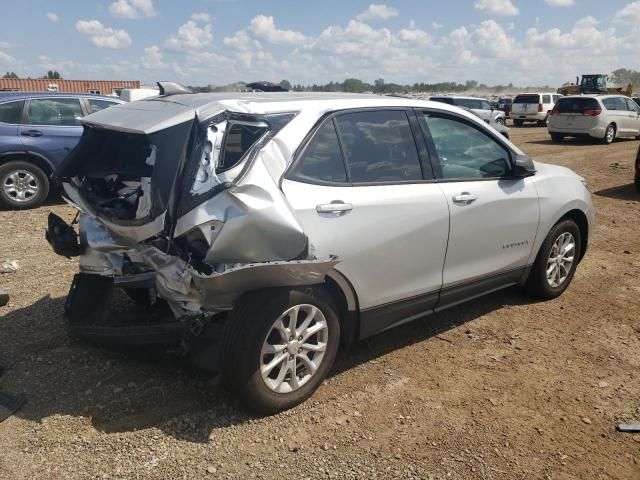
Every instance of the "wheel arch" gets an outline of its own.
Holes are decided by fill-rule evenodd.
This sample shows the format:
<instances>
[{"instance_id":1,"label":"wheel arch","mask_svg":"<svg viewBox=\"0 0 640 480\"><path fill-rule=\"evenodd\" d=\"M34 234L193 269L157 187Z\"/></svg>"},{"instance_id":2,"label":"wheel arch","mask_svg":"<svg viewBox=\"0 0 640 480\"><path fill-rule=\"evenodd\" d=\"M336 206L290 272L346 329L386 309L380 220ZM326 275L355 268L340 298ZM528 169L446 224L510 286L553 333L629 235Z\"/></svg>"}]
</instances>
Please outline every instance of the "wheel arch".
<instances>
[{"instance_id":1,"label":"wheel arch","mask_svg":"<svg viewBox=\"0 0 640 480\"><path fill-rule=\"evenodd\" d=\"M51 178L54 168L50 161L45 157L33 152L8 152L0 156L0 166L11 161L23 161L31 163L43 170L47 177Z\"/></svg>"},{"instance_id":2,"label":"wheel arch","mask_svg":"<svg viewBox=\"0 0 640 480\"><path fill-rule=\"evenodd\" d=\"M577 209L573 209L565 213L554 225L555 226L560 222L568 219L574 221L577 225L579 229L581 237L581 244L582 246L578 262L580 262L584 256L586 252L588 246L589 236L589 225L587 217L585 213L581 210Z\"/></svg>"},{"instance_id":3,"label":"wheel arch","mask_svg":"<svg viewBox=\"0 0 640 480\"><path fill-rule=\"evenodd\" d=\"M356 342L359 338L360 327L359 306L357 295L351 283L342 273L334 269L327 273L325 284L331 295L336 303L341 330L341 345L346 348Z\"/></svg>"}]
</instances>

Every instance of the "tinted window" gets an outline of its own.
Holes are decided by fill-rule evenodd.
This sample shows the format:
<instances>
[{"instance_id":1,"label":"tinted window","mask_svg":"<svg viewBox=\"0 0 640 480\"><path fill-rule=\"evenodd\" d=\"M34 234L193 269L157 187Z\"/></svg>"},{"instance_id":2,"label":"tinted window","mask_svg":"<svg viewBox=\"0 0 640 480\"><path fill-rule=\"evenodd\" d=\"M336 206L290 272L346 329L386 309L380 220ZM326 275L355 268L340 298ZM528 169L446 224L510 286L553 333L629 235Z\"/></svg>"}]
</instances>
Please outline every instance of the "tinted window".
<instances>
[{"instance_id":1,"label":"tinted window","mask_svg":"<svg viewBox=\"0 0 640 480\"><path fill-rule=\"evenodd\" d=\"M551 96L553 97L553 102L555 103L559 102L557 101L562 97L559 95L555 95Z\"/></svg>"},{"instance_id":2,"label":"tinted window","mask_svg":"<svg viewBox=\"0 0 640 480\"><path fill-rule=\"evenodd\" d=\"M220 172L227 170L237 165L244 155L268 129L264 126L258 126L236 123L232 123L226 136L225 142L219 165L217 170Z\"/></svg>"},{"instance_id":3,"label":"tinted window","mask_svg":"<svg viewBox=\"0 0 640 480\"><path fill-rule=\"evenodd\" d=\"M549 104L547 103L551 103L551 96L549 95L543 95L542 98L542 103Z\"/></svg>"},{"instance_id":4,"label":"tinted window","mask_svg":"<svg viewBox=\"0 0 640 480\"><path fill-rule=\"evenodd\" d=\"M540 99L540 96L536 94L523 94L525 95L520 95L516 96L513 103L518 104L538 104Z\"/></svg>"},{"instance_id":5,"label":"tinted window","mask_svg":"<svg viewBox=\"0 0 640 480\"><path fill-rule=\"evenodd\" d=\"M625 101L627 105L627 109L630 111L637 112L639 112L640 110L638 107L638 106L635 101L629 98L625 98Z\"/></svg>"},{"instance_id":6,"label":"tinted window","mask_svg":"<svg viewBox=\"0 0 640 480\"><path fill-rule=\"evenodd\" d=\"M351 113L337 116L335 119L349 171L351 182L358 183L421 180L422 176L420 163L414 139L405 111L394 111L388 110Z\"/></svg>"},{"instance_id":7,"label":"tinted window","mask_svg":"<svg viewBox=\"0 0 640 480\"><path fill-rule=\"evenodd\" d=\"M118 103L105 100L95 99L87 99L89 106L90 113L94 113L104 109L108 108L117 104Z\"/></svg>"},{"instance_id":8,"label":"tinted window","mask_svg":"<svg viewBox=\"0 0 640 480\"><path fill-rule=\"evenodd\" d=\"M81 119L83 115L79 99L66 99L44 98L42 99L33 99L29 102L28 113L28 123L35 125L68 126L74 126L81 125Z\"/></svg>"},{"instance_id":9,"label":"tinted window","mask_svg":"<svg viewBox=\"0 0 640 480\"><path fill-rule=\"evenodd\" d=\"M20 123L21 118L24 104L24 100L17 101L9 102L0 104L0 122L4 123L15 124Z\"/></svg>"},{"instance_id":10,"label":"tinted window","mask_svg":"<svg viewBox=\"0 0 640 480\"><path fill-rule=\"evenodd\" d=\"M559 110L559 113L576 114L583 114L585 110L596 110L600 109L598 102L592 98L562 98L558 100L557 106Z\"/></svg>"},{"instance_id":11,"label":"tinted window","mask_svg":"<svg viewBox=\"0 0 640 480\"><path fill-rule=\"evenodd\" d=\"M301 180L319 180L325 182L347 182L347 176L343 159L341 152L339 143L333 121L329 120L324 123L311 140L296 163L292 171L292 176Z\"/></svg>"},{"instance_id":12,"label":"tinted window","mask_svg":"<svg viewBox=\"0 0 640 480\"><path fill-rule=\"evenodd\" d=\"M424 119L436 147L444 179L472 178L489 178L506 176L509 172L509 154L507 150L488 135L470 125L451 118L425 114Z\"/></svg>"},{"instance_id":13,"label":"tinted window","mask_svg":"<svg viewBox=\"0 0 640 480\"><path fill-rule=\"evenodd\" d=\"M628 109L625 102L622 97L613 97L602 100L602 102L607 109L608 110L620 110L624 111Z\"/></svg>"}]
</instances>

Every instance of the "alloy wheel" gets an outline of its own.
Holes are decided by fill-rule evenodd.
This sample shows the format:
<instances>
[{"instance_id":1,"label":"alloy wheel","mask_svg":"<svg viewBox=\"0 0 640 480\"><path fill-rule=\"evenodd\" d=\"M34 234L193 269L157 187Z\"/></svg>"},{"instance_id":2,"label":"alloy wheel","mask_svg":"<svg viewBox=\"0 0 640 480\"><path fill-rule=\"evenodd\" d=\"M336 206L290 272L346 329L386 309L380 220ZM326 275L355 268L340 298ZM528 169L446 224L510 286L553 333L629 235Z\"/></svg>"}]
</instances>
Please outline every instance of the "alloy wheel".
<instances>
[{"instance_id":1,"label":"alloy wheel","mask_svg":"<svg viewBox=\"0 0 640 480\"><path fill-rule=\"evenodd\" d=\"M550 253L547 263L546 275L548 284L554 288L560 287L567 280L573 264L575 255L575 240L572 234L568 232L564 232L557 238L552 247Z\"/></svg>"},{"instance_id":2,"label":"alloy wheel","mask_svg":"<svg viewBox=\"0 0 640 480\"><path fill-rule=\"evenodd\" d=\"M260 369L263 381L268 388L277 393L290 393L305 385L317 372L325 356L329 335L328 324L324 315L318 307L307 304L300 304L289 308L279 316L270 329L263 343L260 358Z\"/></svg>"},{"instance_id":3,"label":"alloy wheel","mask_svg":"<svg viewBox=\"0 0 640 480\"><path fill-rule=\"evenodd\" d=\"M18 203L23 203L31 201L38 193L40 186L37 177L27 170L20 169L9 172L3 179L2 184L2 188L6 196Z\"/></svg>"}]
</instances>

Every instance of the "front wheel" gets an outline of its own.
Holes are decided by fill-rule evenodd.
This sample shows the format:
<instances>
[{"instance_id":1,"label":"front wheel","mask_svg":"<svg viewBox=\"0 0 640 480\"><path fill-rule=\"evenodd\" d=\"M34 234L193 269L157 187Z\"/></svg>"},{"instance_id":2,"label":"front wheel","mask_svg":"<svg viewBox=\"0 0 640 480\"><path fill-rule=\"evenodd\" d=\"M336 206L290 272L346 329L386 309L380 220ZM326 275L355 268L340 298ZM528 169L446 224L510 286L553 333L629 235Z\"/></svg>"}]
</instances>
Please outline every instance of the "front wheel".
<instances>
[{"instance_id":1,"label":"front wheel","mask_svg":"<svg viewBox=\"0 0 640 480\"><path fill-rule=\"evenodd\" d=\"M559 143L563 141L564 139L564 135L556 133L552 133L550 134L552 142L557 143Z\"/></svg>"},{"instance_id":2,"label":"front wheel","mask_svg":"<svg viewBox=\"0 0 640 480\"><path fill-rule=\"evenodd\" d=\"M548 120L548 116L541 120L537 121L537 125L540 127L544 127L547 126Z\"/></svg>"},{"instance_id":3,"label":"front wheel","mask_svg":"<svg viewBox=\"0 0 640 480\"><path fill-rule=\"evenodd\" d=\"M505 117L497 117L495 120L496 123L501 125L505 125Z\"/></svg>"},{"instance_id":4,"label":"front wheel","mask_svg":"<svg viewBox=\"0 0 640 480\"><path fill-rule=\"evenodd\" d=\"M521 127L523 125L523 121L521 120L513 120L514 126L517 127Z\"/></svg>"},{"instance_id":5,"label":"front wheel","mask_svg":"<svg viewBox=\"0 0 640 480\"><path fill-rule=\"evenodd\" d=\"M569 285L574 275L581 252L582 242L580 231L577 225L573 220L568 219L560 222L552 228L542 245L533 266L525 286L526 290L532 295L539 298L548 299L556 298L564 292Z\"/></svg>"},{"instance_id":6,"label":"front wheel","mask_svg":"<svg viewBox=\"0 0 640 480\"><path fill-rule=\"evenodd\" d=\"M42 169L31 163L24 161L10 161L0 166L0 203L11 209L20 210L34 208L43 203L49 192L49 181L47 176Z\"/></svg>"},{"instance_id":7,"label":"front wheel","mask_svg":"<svg viewBox=\"0 0 640 480\"><path fill-rule=\"evenodd\" d=\"M616 135L616 128L614 124L609 124L606 129L605 132L602 142L603 143L608 145L614 142Z\"/></svg>"},{"instance_id":8,"label":"front wheel","mask_svg":"<svg viewBox=\"0 0 640 480\"><path fill-rule=\"evenodd\" d=\"M340 327L335 307L327 291L321 285L302 289L267 289L246 294L239 301L230 315L221 353L221 373L225 382L248 408L264 414L271 414L291 408L309 398L329 373L336 356L340 338Z\"/></svg>"}]
</instances>

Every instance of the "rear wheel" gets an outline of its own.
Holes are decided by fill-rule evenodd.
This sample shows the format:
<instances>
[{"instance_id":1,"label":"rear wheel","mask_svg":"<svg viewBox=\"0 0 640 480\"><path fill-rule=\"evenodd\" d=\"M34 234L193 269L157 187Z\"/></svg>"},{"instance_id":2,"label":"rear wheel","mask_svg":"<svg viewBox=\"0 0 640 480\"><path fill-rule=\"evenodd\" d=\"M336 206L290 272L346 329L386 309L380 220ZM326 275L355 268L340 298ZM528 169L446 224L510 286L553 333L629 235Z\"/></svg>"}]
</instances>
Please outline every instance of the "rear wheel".
<instances>
[{"instance_id":1,"label":"rear wheel","mask_svg":"<svg viewBox=\"0 0 640 480\"><path fill-rule=\"evenodd\" d=\"M537 125L541 127L543 127L547 126L548 118L548 116L541 120L537 121Z\"/></svg>"},{"instance_id":2,"label":"rear wheel","mask_svg":"<svg viewBox=\"0 0 640 480\"><path fill-rule=\"evenodd\" d=\"M607 126L604 136L601 142L605 144L609 144L613 143L616 137L616 126L612 123Z\"/></svg>"},{"instance_id":3,"label":"rear wheel","mask_svg":"<svg viewBox=\"0 0 640 480\"><path fill-rule=\"evenodd\" d=\"M503 125L505 125L505 117L497 117L495 120L496 123Z\"/></svg>"},{"instance_id":4,"label":"rear wheel","mask_svg":"<svg viewBox=\"0 0 640 480\"><path fill-rule=\"evenodd\" d=\"M554 142L559 143L563 141L564 139L564 135L556 133L551 133L551 140Z\"/></svg>"},{"instance_id":5,"label":"rear wheel","mask_svg":"<svg viewBox=\"0 0 640 480\"><path fill-rule=\"evenodd\" d=\"M573 220L568 219L560 222L553 227L547 236L540 249L525 286L526 290L532 295L539 298L550 299L557 297L563 293L569 285L574 275L581 252L582 242L579 228Z\"/></svg>"},{"instance_id":6,"label":"rear wheel","mask_svg":"<svg viewBox=\"0 0 640 480\"><path fill-rule=\"evenodd\" d=\"M513 122L515 127L519 127L523 125L523 121L521 120L513 120Z\"/></svg>"},{"instance_id":7,"label":"rear wheel","mask_svg":"<svg viewBox=\"0 0 640 480\"><path fill-rule=\"evenodd\" d=\"M49 181L47 176L42 169L31 163L24 161L10 161L0 166L0 203L9 208L17 210L35 208L44 202L49 192Z\"/></svg>"},{"instance_id":8,"label":"rear wheel","mask_svg":"<svg viewBox=\"0 0 640 480\"><path fill-rule=\"evenodd\" d=\"M340 328L336 310L328 293L321 285L300 290L283 288L261 290L244 295L230 315L221 353L221 371L223 378L246 406L264 414L271 414L291 408L310 397L327 375L335 360L340 338Z\"/></svg>"},{"instance_id":9,"label":"rear wheel","mask_svg":"<svg viewBox=\"0 0 640 480\"><path fill-rule=\"evenodd\" d=\"M639 192L640 192L640 173L636 173L635 176L634 182L636 190Z\"/></svg>"}]
</instances>

